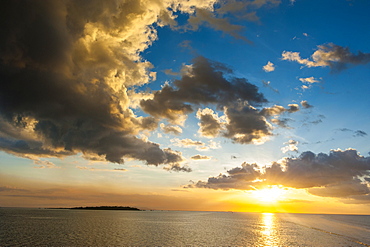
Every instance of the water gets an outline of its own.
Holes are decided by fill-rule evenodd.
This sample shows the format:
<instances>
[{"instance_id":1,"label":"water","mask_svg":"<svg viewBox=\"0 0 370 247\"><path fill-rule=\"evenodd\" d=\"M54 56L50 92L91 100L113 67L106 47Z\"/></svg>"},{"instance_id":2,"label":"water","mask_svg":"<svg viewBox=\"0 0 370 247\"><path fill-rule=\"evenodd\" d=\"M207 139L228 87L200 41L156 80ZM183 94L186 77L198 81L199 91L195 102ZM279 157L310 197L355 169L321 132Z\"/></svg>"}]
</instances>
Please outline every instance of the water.
<instances>
[{"instance_id":1,"label":"water","mask_svg":"<svg viewBox=\"0 0 370 247\"><path fill-rule=\"evenodd\" d=\"M330 215L284 214L233 213L229 212L189 212L167 211L107 211L38 209L0 208L0 246L370 246L370 216Z\"/></svg>"}]
</instances>

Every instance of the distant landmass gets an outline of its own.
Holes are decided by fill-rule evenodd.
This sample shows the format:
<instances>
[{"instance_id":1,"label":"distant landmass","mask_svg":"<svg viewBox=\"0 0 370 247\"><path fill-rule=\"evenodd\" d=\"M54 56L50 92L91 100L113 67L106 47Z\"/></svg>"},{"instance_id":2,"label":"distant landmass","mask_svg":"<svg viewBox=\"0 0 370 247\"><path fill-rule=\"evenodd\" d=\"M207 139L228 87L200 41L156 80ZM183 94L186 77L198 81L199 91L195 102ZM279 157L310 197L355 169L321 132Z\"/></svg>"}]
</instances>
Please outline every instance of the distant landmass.
<instances>
[{"instance_id":1,"label":"distant landmass","mask_svg":"<svg viewBox=\"0 0 370 247\"><path fill-rule=\"evenodd\" d=\"M93 207L81 207L63 208L56 208L59 209L63 209L80 210L126 210L137 211L141 211L143 210L134 207L122 206L95 206ZM54 209L56 209L55 207Z\"/></svg>"}]
</instances>

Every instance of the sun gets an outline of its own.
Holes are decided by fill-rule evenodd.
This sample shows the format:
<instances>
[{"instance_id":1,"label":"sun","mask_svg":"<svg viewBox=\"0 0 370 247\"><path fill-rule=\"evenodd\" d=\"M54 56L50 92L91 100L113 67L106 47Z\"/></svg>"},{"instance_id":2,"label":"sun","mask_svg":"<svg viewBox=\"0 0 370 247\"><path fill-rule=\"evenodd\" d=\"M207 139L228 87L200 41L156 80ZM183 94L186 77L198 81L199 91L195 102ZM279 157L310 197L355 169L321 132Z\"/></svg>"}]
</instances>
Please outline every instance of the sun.
<instances>
[{"instance_id":1,"label":"sun","mask_svg":"<svg viewBox=\"0 0 370 247\"><path fill-rule=\"evenodd\" d=\"M252 196L262 203L270 204L275 203L280 200L283 195L285 194L285 190L283 188L276 186L272 186L265 188L261 189L257 189L253 191L252 192Z\"/></svg>"}]
</instances>

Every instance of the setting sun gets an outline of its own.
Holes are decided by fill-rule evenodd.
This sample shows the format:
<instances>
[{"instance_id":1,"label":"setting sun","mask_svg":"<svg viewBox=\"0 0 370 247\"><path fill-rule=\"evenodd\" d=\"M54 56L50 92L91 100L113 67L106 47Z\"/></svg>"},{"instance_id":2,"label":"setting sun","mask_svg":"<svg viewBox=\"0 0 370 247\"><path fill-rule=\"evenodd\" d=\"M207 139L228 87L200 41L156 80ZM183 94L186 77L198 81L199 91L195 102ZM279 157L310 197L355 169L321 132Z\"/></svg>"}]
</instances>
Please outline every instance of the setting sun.
<instances>
[{"instance_id":1,"label":"setting sun","mask_svg":"<svg viewBox=\"0 0 370 247\"><path fill-rule=\"evenodd\" d=\"M284 189L277 186L273 186L271 187L260 189L256 189L256 190L252 192L252 196L259 200L260 202L265 203L274 203L280 200L283 195L285 194L285 190Z\"/></svg>"}]
</instances>

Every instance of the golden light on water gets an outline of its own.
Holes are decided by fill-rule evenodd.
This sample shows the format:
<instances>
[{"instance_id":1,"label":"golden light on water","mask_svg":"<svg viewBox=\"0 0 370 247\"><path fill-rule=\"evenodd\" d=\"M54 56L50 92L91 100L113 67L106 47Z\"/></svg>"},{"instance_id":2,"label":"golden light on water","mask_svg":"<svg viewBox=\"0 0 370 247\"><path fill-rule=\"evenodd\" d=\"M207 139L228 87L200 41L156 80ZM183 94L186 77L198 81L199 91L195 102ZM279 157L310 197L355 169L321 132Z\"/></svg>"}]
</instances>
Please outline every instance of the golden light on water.
<instances>
[{"instance_id":1,"label":"golden light on water","mask_svg":"<svg viewBox=\"0 0 370 247\"><path fill-rule=\"evenodd\" d=\"M259 244L258 246L277 246L277 245L279 241L279 237L277 233L276 224L275 225L276 216L272 213L262 213L261 216L261 226Z\"/></svg>"}]
</instances>

